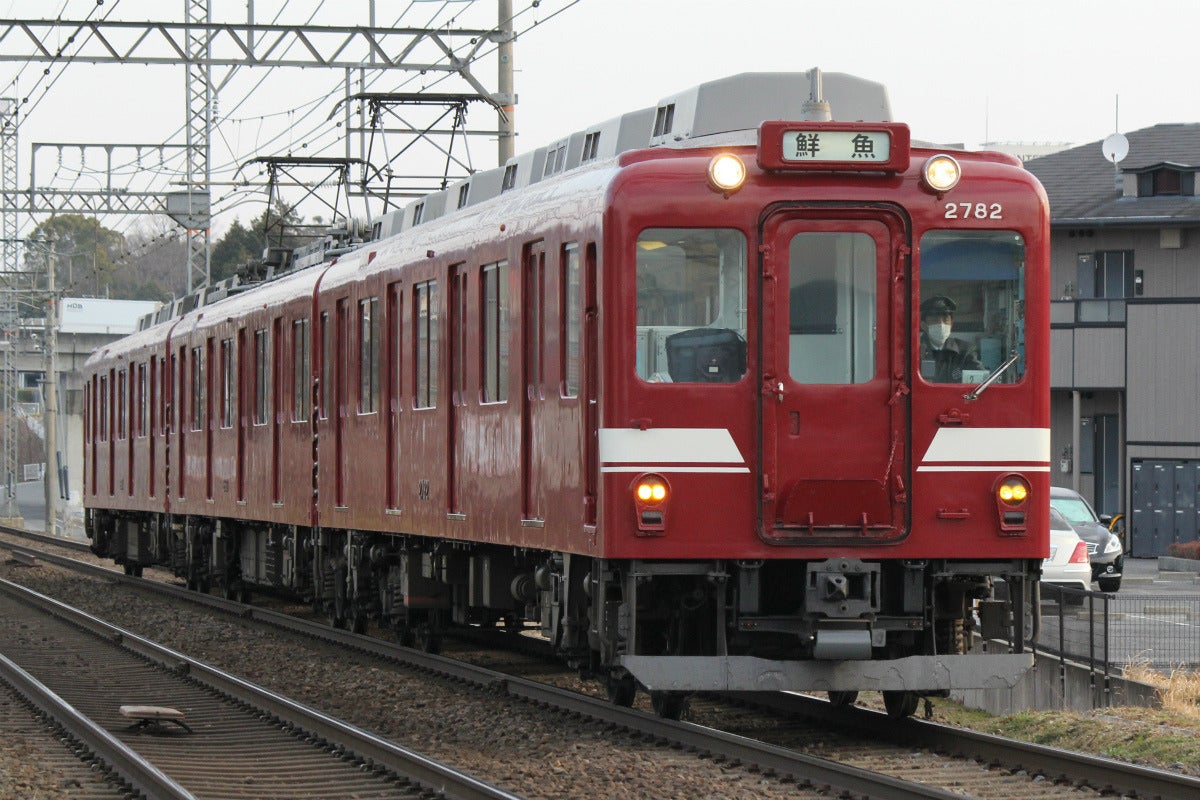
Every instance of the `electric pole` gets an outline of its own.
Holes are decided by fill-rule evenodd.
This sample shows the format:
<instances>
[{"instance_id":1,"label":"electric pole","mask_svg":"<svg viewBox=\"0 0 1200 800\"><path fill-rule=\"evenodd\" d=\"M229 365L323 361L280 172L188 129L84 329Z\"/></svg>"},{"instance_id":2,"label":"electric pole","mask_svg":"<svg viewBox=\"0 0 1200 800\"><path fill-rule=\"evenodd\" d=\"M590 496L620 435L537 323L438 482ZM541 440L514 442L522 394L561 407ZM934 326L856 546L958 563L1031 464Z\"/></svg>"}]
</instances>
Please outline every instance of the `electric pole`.
<instances>
[{"instance_id":1,"label":"electric pole","mask_svg":"<svg viewBox=\"0 0 1200 800\"><path fill-rule=\"evenodd\" d=\"M47 287L48 295L45 312L45 378L43 382L45 461L44 479L45 501L45 532L49 535L58 535L57 513L59 492L58 481L58 459L56 429L57 379L57 301L55 283L56 259L55 244L52 238L49 244L49 252L47 264Z\"/></svg>"}]
</instances>

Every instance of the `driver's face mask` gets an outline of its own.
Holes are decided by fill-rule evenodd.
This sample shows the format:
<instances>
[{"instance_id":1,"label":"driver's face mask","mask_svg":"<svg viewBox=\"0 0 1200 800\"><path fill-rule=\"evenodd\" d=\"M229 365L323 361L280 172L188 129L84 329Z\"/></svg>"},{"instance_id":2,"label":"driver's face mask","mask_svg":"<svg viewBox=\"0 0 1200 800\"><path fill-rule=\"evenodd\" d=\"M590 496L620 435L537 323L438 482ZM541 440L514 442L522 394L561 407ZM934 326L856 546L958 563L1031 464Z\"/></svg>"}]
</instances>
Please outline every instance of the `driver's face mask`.
<instances>
[{"instance_id":1,"label":"driver's face mask","mask_svg":"<svg viewBox=\"0 0 1200 800\"><path fill-rule=\"evenodd\" d=\"M926 333L932 345L936 348L941 348L949 337L951 330L951 324L943 322L927 325Z\"/></svg>"}]
</instances>

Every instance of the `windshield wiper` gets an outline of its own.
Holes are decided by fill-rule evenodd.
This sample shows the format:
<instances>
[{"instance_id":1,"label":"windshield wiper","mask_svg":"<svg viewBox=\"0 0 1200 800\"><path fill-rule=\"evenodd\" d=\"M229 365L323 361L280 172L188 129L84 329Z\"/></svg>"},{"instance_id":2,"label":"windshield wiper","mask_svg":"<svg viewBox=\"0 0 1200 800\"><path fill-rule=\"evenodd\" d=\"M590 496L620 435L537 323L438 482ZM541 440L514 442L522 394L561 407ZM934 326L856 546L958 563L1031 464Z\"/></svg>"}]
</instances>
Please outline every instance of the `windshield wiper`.
<instances>
[{"instance_id":1,"label":"windshield wiper","mask_svg":"<svg viewBox=\"0 0 1200 800\"><path fill-rule=\"evenodd\" d=\"M1000 365L977 386L972 389L969 393L963 395L963 399L967 401L974 401L993 383L1018 360L1019 356L1018 352L1012 352L1010 356L1005 362Z\"/></svg>"}]
</instances>

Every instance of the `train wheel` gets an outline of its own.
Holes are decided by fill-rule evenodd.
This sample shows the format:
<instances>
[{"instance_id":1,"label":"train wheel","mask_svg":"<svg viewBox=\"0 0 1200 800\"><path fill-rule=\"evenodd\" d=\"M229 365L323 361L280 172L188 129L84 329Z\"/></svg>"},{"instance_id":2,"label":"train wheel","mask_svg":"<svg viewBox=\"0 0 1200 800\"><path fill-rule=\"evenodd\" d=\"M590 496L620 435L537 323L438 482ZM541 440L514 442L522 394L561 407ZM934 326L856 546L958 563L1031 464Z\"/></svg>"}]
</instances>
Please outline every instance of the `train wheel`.
<instances>
[{"instance_id":1,"label":"train wheel","mask_svg":"<svg viewBox=\"0 0 1200 800\"><path fill-rule=\"evenodd\" d=\"M521 619L515 614L510 613L503 616L503 624L506 632L512 634L519 634L523 629L523 625Z\"/></svg>"},{"instance_id":2,"label":"train wheel","mask_svg":"<svg viewBox=\"0 0 1200 800\"><path fill-rule=\"evenodd\" d=\"M349 628L353 633L360 634L366 634L368 626L368 619L365 610L355 608L351 612L349 622Z\"/></svg>"},{"instance_id":3,"label":"train wheel","mask_svg":"<svg viewBox=\"0 0 1200 800\"><path fill-rule=\"evenodd\" d=\"M666 719L680 720L688 708L690 694L686 692L662 691L652 691L650 694L652 707L657 715Z\"/></svg>"},{"instance_id":4,"label":"train wheel","mask_svg":"<svg viewBox=\"0 0 1200 800\"><path fill-rule=\"evenodd\" d=\"M889 716L896 718L903 718L911 716L917 709L919 702L919 695L914 692L895 690L897 691L882 691L885 708Z\"/></svg>"},{"instance_id":5,"label":"train wheel","mask_svg":"<svg viewBox=\"0 0 1200 800\"><path fill-rule=\"evenodd\" d=\"M425 623L418 626L415 632L414 643L417 648L425 652L432 654L436 654L440 652L441 646L441 634L430 623Z\"/></svg>"},{"instance_id":6,"label":"train wheel","mask_svg":"<svg viewBox=\"0 0 1200 800\"><path fill-rule=\"evenodd\" d=\"M412 648L415 643L415 634L413 628L406 624L400 623L396 623L393 628L398 643L403 646Z\"/></svg>"},{"instance_id":7,"label":"train wheel","mask_svg":"<svg viewBox=\"0 0 1200 800\"><path fill-rule=\"evenodd\" d=\"M631 707L636 697L637 683L633 676L626 671L619 674L610 674L607 681L607 691L610 702L614 705L624 707Z\"/></svg>"},{"instance_id":8,"label":"train wheel","mask_svg":"<svg viewBox=\"0 0 1200 800\"><path fill-rule=\"evenodd\" d=\"M858 695L858 691L854 690L848 690L844 691L830 691L827 693L830 704L836 707L847 707L855 705Z\"/></svg>"}]
</instances>

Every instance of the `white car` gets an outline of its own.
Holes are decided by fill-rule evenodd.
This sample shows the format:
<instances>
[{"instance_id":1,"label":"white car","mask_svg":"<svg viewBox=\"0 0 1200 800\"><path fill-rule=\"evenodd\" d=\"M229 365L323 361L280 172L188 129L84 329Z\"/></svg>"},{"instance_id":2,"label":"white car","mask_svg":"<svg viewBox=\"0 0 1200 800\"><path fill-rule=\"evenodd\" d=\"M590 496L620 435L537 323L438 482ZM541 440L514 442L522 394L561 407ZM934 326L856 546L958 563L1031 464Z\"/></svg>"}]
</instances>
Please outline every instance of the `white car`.
<instances>
[{"instance_id":1,"label":"white car","mask_svg":"<svg viewBox=\"0 0 1200 800\"><path fill-rule=\"evenodd\" d=\"M1079 536L1073 527L1057 509L1050 508L1050 556L1043 560L1041 582L1087 591L1090 590L1092 574L1087 545Z\"/></svg>"}]
</instances>

